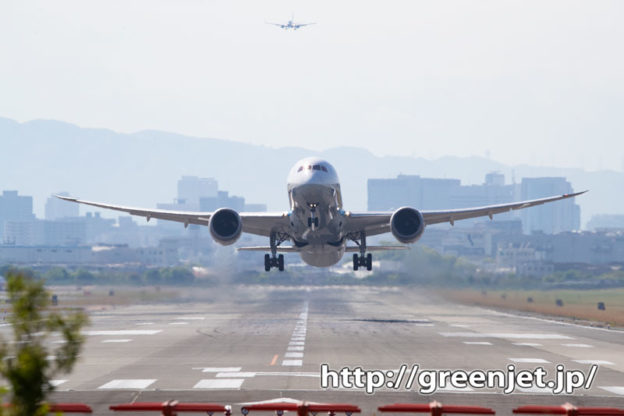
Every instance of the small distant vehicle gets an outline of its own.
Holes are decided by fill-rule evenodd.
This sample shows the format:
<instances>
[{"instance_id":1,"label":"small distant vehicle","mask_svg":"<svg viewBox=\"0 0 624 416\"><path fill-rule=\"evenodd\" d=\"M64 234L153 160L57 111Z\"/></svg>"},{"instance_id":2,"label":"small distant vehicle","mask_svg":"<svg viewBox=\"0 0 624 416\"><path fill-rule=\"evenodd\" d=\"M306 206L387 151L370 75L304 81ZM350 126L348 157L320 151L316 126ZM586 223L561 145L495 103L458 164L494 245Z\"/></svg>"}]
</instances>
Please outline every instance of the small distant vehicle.
<instances>
[{"instance_id":1,"label":"small distant vehicle","mask_svg":"<svg viewBox=\"0 0 624 416\"><path fill-rule=\"evenodd\" d=\"M315 22L307 23L295 23L294 20L294 14L287 23L279 23L265 22L268 24L273 25L285 30L296 30L302 27L310 25L316 24Z\"/></svg>"}]
</instances>

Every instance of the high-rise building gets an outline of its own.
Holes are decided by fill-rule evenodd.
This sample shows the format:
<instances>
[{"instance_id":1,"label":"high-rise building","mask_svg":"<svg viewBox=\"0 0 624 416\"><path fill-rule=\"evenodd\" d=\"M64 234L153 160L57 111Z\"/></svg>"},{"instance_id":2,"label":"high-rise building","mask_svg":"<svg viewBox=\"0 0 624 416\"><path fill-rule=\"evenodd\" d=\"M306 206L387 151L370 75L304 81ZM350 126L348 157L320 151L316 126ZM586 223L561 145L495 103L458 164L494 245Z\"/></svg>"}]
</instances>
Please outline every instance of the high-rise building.
<instances>
[{"instance_id":1,"label":"high-rise building","mask_svg":"<svg viewBox=\"0 0 624 416\"><path fill-rule=\"evenodd\" d=\"M47 200L45 206L45 220L55 220L65 218L74 218L79 216L79 204L74 203L62 200L52 195ZM69 196L69 194L65 192L62 192L57 195L65 196Z\"/></svg>"},{"instance_id":2,"label":"high-rise building","mask_svg":"<svg viewBox=\"0 0 624 416\"><path fill-rule=\"evenodd\" d=\"M10 221L23 222L28 222L36 220L33 211L33 200L31 196L22 196L18 195L18 191L4 191L0 197L0 237L4 237L4 233L5 223ZM24 229L25 225L22 225L16 228ZM1 238L0 241L4 241Z\"/></svg>"},{"instance_id":3,"label":"high-rise building","mask_svg":"<svg viewBox=\"0 0 624 416\"><path fill-rule=\"evenodd\" d=\"M580 230L580 207L574 203L574 199L567 199L542 205L521 211L521 215L524 233L528 234L539 231L549 234L554 234L565 231ZM557 195L572 193L573 189L570 183L564 177L542 177L538 178L523 178L521 184L521 199L528 200Z\"/></svg>"},{"instance_id":4,"label":"high-rise building","mask_svg":"<svg viewBox=\"0 0 624 416\"><path fill-rule=\"evenodd\" d=\"M177 195L178 203L191 206L198 206L200 198L217 197L218 189L218 182L213 178L202 178L195 176L184 176L178 181L177 188Z\"/></svg>"}]
</instances>

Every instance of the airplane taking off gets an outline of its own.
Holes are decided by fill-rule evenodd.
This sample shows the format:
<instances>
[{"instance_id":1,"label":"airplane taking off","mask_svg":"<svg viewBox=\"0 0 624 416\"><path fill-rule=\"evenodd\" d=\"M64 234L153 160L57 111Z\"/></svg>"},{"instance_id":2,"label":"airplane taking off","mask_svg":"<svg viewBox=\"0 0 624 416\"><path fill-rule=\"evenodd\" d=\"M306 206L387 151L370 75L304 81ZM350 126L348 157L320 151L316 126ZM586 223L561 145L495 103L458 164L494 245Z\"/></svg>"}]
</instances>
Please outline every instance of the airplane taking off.
<instances>
[{"instance_id":1,"label":"airplane taking off","mask_svg":"<svg viewBox=\"0 0 624 416\"><path fill-rule=\"evenodd\" d=\"M284 255L277 252L298 252L305 263L319 267L328 267L338 263L346 252L353 252L353 270L363 267L372 270L372 251L403 249L407 246L368 246L366 242L367 237L391 232L399 242L405 244L414 243L421 237L427 225L449 222L452 226L458 220L492 215L574 197L587 191L525 201L479 207L447 210L420 211L411 207L402 207L392 212L353 212L344 210L339 180L335 169L326 161L316 158L305 158L296 163L290 171L287 182L290 211L275 213L239 213L229 208L221 208L213 212L192 212L136 208L81 200L71 197L56 195L60 199L124 212L134 215L146 217L148 222L152 218L181 222L186 227L190 224L207 225L213 239L221 245L230 245L236 242L243 232L269 237L269 247L242 247L238 250L271 252L264 257L265 271L274 267L284 271ZM281 246L287 241L291 242L290 246ZM348 247L349 240L356 244Z\"/></svg>"},{"instance_id":2,"label":"airplane taking off","mask_svg":"<svg viewBox=\"0 0 624 416\"><path fill-rule=\"evenodd\" d=\"M282 29L287 30L296 30L302 27L315 24L316 23L294 23L294 15L286 24L280 23L265 22L265 23L279 27Z\"/></svg>"}]
</instances>

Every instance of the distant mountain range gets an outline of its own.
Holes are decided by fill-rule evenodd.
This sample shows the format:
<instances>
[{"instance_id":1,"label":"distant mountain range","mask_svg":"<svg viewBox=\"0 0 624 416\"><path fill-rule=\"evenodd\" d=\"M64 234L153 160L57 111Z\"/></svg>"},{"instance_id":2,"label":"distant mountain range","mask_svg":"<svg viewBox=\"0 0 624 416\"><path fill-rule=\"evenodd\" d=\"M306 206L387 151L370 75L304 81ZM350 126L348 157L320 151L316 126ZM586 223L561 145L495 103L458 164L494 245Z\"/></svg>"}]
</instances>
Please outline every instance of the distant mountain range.
<instances>
[{"instance_id":1,"label":"distant mountain range","mask_svg":"<svg viewBox=\"0 0 624 416\"><path fill-rule=\"evenodd\" d=\"M524 177L561 176L568 178L575 190L591 189L590 193L576 200L582 210L582 224L586 223L592 215L601 213L624 214L624 173L612 171L589 172L579 169L527 166L509 166L481 157L445 157L434 160L404 156L376 156L364 149L340 146L320 152L298 147L273 148L211 138L197 138L159 131L143 131L131 134L124 134L105 129L83 128L59 121L39 120L22 123L0 117L0 190L12 189L35 198L35 212L41 217L45 200L50 194L63 191L85 199L154 208L157 202L171 202L176 195L177 181L183 174L217 178L220 189L245 197L248 203L267 203L269 210L286 210L288 206L285 181L290 168L300 158L315 155L326 159L336 167L341 180L344 202L347 209L366 210L366 182L368 178L394 177L399 174L417 174L428 177L459 178L466 184L482 183L486 172L497 171L505 173L507 182Z\"/></svg>"}]
</instances>

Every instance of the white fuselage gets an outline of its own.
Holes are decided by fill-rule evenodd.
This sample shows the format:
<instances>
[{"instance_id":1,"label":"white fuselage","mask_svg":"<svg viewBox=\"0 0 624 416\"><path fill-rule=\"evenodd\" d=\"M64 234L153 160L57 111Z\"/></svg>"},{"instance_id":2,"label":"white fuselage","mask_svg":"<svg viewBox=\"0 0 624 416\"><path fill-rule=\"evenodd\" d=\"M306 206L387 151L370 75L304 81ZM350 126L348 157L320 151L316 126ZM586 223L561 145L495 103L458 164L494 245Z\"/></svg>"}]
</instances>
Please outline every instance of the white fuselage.
<instances>
[{"instance_id":1,"label":"white fuselage","mask_svg":"<svg viewBox=\"0 0 624 416\"><path fill-rule=\"evenodd\" d=\"M339 180L335 169L326 161L315 158L306 158L294 165L289 174L287 182L288 193L290 202L290 216L293 240L293 244L301 249L300 254L303 261L312 266L325 267L336 264L342 257L344 253L346 240L342 230L344 215Z\"/></svg>"}]
</instances>

